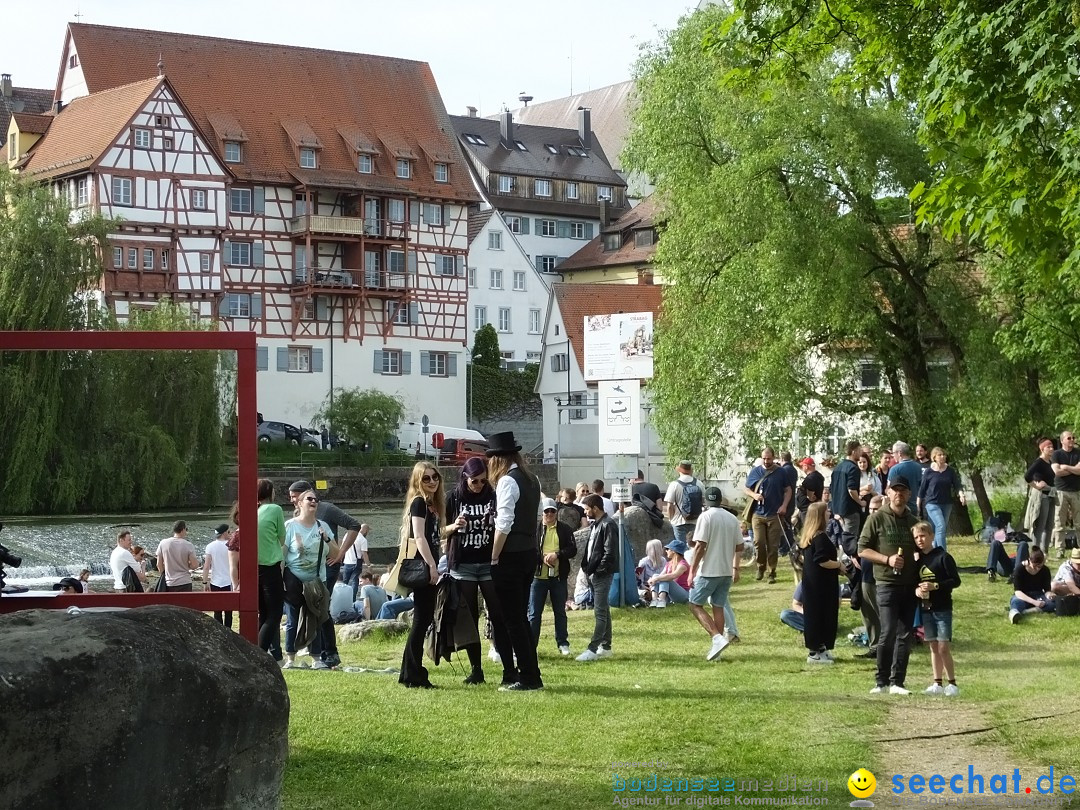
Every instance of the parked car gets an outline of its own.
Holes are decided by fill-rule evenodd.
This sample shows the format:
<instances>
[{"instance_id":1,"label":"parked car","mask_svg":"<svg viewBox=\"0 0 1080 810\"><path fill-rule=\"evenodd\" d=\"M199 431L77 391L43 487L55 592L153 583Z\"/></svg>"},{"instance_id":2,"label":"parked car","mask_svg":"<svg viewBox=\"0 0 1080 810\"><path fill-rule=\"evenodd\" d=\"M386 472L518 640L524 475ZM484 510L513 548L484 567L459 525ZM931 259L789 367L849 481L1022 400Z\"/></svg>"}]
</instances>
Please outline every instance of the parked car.
<instances>
[{"instance_id":1,"label":"parked car","mask_svg":"<svg viewBox=\"0 0 1080 810\"><path fill-rule=\"evenodd\" d=\"M322 449L322 442L321 433L313 428L309 427L302 430L304 435L303 442L304 446L309 446L318 449Z\"/></svg>"},{"instance_id":2,"label":"parked car","mask_svg":"<svg viewBox=\"0 0 1080 810\"><path fill-rule=\"evenodd\" d=\"M272 421L263 421L258 427L257 437L259 442L264 443L277 442L290 444L294 446L301 445L319 447L320 443L317 435L312 437L297 427L287 423Z\"/></svg>"}]
</instances>

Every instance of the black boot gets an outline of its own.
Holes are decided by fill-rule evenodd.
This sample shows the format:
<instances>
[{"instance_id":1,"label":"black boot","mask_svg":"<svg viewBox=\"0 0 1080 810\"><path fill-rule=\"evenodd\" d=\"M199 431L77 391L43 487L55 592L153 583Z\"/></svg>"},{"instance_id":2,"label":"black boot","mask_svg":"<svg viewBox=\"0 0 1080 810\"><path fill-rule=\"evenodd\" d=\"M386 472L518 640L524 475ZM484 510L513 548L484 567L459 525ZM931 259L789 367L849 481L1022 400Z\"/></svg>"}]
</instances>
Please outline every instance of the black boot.
<instances>
[{"instance_id":1,"label":"black boot","mask_svg":"<svg viewBox=\"0 0 1080 810\"><path fill-rule=\"evenodd\" d=\"M464 685L477 685L485 683L485 679L483 671L481 667L473 667L469 676L464 679Z\"/></svg>"}]
</instances>

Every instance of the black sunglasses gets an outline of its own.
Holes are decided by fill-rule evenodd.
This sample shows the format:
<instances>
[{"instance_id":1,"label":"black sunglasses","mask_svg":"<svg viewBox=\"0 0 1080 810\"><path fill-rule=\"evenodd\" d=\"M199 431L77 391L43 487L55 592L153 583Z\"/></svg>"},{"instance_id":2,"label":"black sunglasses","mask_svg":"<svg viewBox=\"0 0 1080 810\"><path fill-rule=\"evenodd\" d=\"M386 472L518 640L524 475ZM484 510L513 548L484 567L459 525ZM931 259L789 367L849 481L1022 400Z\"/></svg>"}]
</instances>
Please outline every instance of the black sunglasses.
<instances>
[{"instance_id":1,"label":"black sunglasses","mask_svg":"<svg viewBox=\"0 0 1080 810\"><path fill-rule=\"evenodd\" d=\"M422 476L422 483L428 483L437 482L441 480L441 476L436 473L431 474L426 474Z\"/></svg>"},{"instance_id":2,"label":"black sunglasses","mask_svg":"<svg viewBox=\"0 0 1080 810\"><path fill-rule=\"evenodd\" d=\"M317 497L312 497L308 496L310 497L305 497L305 501L309 503L315 503L319 502Z\"/></svg>"}]
</instances>

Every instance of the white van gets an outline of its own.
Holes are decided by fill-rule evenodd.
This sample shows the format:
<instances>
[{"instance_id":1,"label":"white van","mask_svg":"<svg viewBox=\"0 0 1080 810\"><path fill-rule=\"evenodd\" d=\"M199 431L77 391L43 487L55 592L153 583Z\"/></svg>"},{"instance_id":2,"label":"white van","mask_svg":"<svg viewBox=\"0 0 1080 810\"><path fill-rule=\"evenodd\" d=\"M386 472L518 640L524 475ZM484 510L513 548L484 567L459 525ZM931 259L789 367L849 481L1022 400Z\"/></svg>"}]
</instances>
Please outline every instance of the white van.
<instances>
[{"instance_id":1,"label":"white van","mask_svg":"<svg viewBox=\"0 0 1080 810\"><path fill-rule=\"evenodd\" d=\"M400 424L397 433L400 451L419 458L437 458L438 450L434 447L432 437L438 433L445 439L469 440L473 442L482 442L486 447L486 438L478 431L465 428L446 426L429 423L427 434L423 433L422 423L410 421Z\"/></svg>"}]
</instances>

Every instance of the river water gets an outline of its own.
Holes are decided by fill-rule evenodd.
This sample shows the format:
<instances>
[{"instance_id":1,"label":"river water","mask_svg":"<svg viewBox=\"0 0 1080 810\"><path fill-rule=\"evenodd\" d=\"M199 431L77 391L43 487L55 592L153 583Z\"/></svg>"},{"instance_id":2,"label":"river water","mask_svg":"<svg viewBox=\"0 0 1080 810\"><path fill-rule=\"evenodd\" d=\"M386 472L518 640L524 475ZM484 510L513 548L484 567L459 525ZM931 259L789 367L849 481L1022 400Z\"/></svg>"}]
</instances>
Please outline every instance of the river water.
<instances>
[{"instance_id":1,"label":"river water","mask_svg":"<svg viewBox=\"0 0 1080 810\"><path fill-rule=\"evenodd\" d=\"M109 556L115 546L117 533L124 528L131 529L135 542L153 555L161 539L171 536L174 520L183 519L188 523L188 537L200 555L213 537L214 527L228 520L227 510L205 513L142 513L136 514L6 518L0 541L14 555L24 558L20 568L5 567L6 583L26 585L32 589L49 588L63 576L78 576L81 570L90 569L92 581L110 581ZM398 531L402 514L400 505L339 504L347 513L372 526L368 536L371 561L376 564L385 564L393 559L398 545Z\"/></svg>"}]
</instances>

